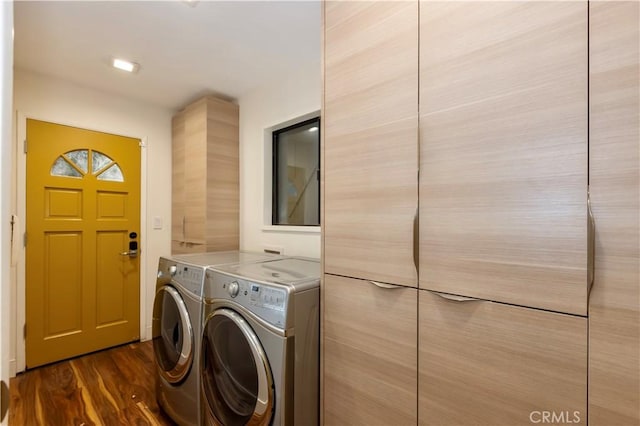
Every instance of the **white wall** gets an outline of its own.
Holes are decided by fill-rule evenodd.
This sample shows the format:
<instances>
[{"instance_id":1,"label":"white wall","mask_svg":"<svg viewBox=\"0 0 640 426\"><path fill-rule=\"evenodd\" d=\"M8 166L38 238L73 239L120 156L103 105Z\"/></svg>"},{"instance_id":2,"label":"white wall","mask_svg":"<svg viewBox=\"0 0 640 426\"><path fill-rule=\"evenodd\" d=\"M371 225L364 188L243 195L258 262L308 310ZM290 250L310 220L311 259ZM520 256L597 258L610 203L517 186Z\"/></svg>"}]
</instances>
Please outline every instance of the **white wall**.
<instances>
[{"instance_id":1,"label":"white wall","mask_svg":"<svg viewBox=\"0 0 640 426\"><path fill-rule=\"evenodd\" d=\"M10 200L11 190L10 186L11 176L11 119L12 115L11 108L12 71L13 67L13 39L12 35L13 21L13 2L2 1L0 5L0 30L2 34L2 43L0 47L0 91L2 98L0 125L0 380L9 385L9 363L10 355L9 346L10 324L10 275L9 271L10 245ZM8 425L8 416L0 420L0 425Z\"/></svg>"},{"instance_id":2,"label":"white wall","mask_svg":"<svg viewBox=\"0 0 640 426\"><path fill-rule=\"evenodd\" d=\"M173 111L134 101L30 72L16 70L14 77L14 109L17 113L14 143L18 146L14 160L16 166L14 208L20 217L21 228L25 221L24 212L25 156L22 152L22 140L25 130L25 118L31 118L143 139L146 145L142 152L142 173L141 270L141 339L151 338L151 316L158 256L170 254L171 192L171 119ZM12 331L21 329L24 319L24 250L21 251L20 262L15 271L17 285L12 288ZM24 367L24 346L21 339L16 338L18 333L13 333L11 352L19 371ZM163 218L163 230L153 230L152 226L154 215Z\"/></svg>"},{"instance_id":3,"label":"white wall","mask_svg":"<svg viewBox=\"0 0 640 426\"><path fill-rule=\"evenodd\" d=\"M293 75L283 76L278 82L255 90L239 98L240 115L240 249L261 251L266 247L283 248L285 254L320 258L320 227L275 227L270 225L271 203L271 176L270 172L271 154L271 144L270 129L277 127L281 124L292 124L299 118L309 118L320 110L321 102L321 86L320 65L298 71Z\"/></svg>"}]
</instances>

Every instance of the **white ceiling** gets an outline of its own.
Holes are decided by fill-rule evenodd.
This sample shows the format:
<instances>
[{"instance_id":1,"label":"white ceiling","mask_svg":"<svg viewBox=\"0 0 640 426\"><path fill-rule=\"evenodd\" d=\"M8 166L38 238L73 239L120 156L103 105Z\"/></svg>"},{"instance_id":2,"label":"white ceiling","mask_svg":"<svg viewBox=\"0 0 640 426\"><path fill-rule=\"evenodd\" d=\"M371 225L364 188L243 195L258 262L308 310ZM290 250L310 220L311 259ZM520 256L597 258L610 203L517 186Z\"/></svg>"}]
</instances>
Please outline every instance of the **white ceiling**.
<instances>
[{"instance_id":1,"label":"white ceiling","mask_svg":"<svg viewBox=\"0 0 640 426\"><path fill-rule=\"evenodd\" d=\"M252 89L283 79L295 69L317 69L320 79L320 1L200 1L193 7L182 1L19 1L14 4L15 47L14 64L17 69L25 69L177 110L204 93L214 93L236 99ZM129 74L109 67L111 56L121 57L140 63L138 74Z\"/></svg>"}]
</instances>

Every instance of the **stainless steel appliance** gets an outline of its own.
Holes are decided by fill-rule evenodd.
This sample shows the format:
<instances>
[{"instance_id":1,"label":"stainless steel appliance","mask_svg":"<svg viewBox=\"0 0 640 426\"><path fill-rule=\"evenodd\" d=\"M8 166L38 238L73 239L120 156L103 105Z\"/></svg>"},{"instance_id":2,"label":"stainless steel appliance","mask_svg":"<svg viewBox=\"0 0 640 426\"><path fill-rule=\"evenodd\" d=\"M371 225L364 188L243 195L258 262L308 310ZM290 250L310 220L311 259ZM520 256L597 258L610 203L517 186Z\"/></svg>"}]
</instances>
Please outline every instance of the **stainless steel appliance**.
<instances>
[{"instance_id":1,"label":"stainless steel appliance","mask_svg":"<svg viewBox=\"0 0 640 426\"><path fill-rule=\"evenodd\" d=\"M312 426L318 424L319 328L319 288L320 266L317 260L298 258L287 258L265 262L207 269L203 294L205 300L201 360L201 380L202 420L205 425L291 425Z\"/></svg>"},{"instance_id":2,"label":"stainless steel appliance","mask_svg":"<svg viewBox=\"0 0 640 426\"><path fill-rule=\"evenodd\" d=\"M206 267L213 265L234 264L274 259L274 255L234 251L184 255L177 255L170 258L160 257L159 263L153 312L152 328L154 352L157 367L156 394L160 405L169 416L180 425L197 425L201 424L199 391L200 387L199 365L202 317L202 289Z\"/></svg>"}]
</instances>

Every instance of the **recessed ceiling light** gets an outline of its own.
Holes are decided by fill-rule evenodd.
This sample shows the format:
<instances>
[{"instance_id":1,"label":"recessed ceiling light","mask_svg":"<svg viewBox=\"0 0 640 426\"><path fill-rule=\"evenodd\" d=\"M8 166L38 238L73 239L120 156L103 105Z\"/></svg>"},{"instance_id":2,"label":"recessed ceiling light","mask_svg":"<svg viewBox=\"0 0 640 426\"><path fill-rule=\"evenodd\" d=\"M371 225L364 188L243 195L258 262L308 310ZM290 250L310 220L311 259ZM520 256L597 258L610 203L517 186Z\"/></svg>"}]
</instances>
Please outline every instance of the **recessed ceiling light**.
<instances>
[{"instance_id":1,"label":"recessed ceiling light","mask_svg":"<svg viewBox=\"0 0 640 426\"><path fill-rule=\"evenodd\" d=\"M199 1L200 0L181 0L185 3L191 7L195 7Z\"/></svg>"},{"instance_id":2,"label":"recessed ceiling light","mask_svg":"<svg viewBox=\"0 0 640 426\"><path fill-rule=\"evenodd\" d=\"M112 66L115 68L128 72L132 73L137 71L139 68L139 64L125 60L117 58L113 58L112 62Z\"/></svg>"},{"instance_id":3,"label":"recessed ceiling light","mask_svg":"<svg viewBox=\"0 0 640 426\"><path fill-rule=\"evenodd\" d=\"M314 126L308 129L309 132L314 132L318 131L318 127L316 126Z\"/></svg>"}]
</instances>

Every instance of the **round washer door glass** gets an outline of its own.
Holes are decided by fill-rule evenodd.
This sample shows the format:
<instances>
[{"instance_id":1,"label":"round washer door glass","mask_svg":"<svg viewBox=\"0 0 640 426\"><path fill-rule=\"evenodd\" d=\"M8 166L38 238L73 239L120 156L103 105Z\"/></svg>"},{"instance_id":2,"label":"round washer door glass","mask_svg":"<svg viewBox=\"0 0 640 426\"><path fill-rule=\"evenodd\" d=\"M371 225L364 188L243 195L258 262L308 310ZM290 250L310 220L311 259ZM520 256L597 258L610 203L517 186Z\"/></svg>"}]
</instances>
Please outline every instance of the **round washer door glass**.
<instances>
[{"instance_id":1,"label":"round washer door glass","mask_svg":"<svg viewBox=\"0 0 640 426\"><path fill-rule=\"evenodd\" d=\"M193 357L193 333L188 312L185 303L176 289L171 286L163 286L157 292L154 302L152 328L155 358L162 375L169 383L176 384L181 382L186 376L190 369Z\"/></svg>"},{"instance_id":2,"label":"round washer door glass","mask_svg":"<svg viewBox=\"0 0 640 426\"><path fill-rule=\"evenodd\" d=\"M228 426L245 425L268 425L273 414L274 404L273 378L265 353L256 335L244 318L233 310L224 308L215 311L209 316L205 326L202 345L201 384L206 406L206 415L212 423Z\"/></svg>"}]
</instances>

